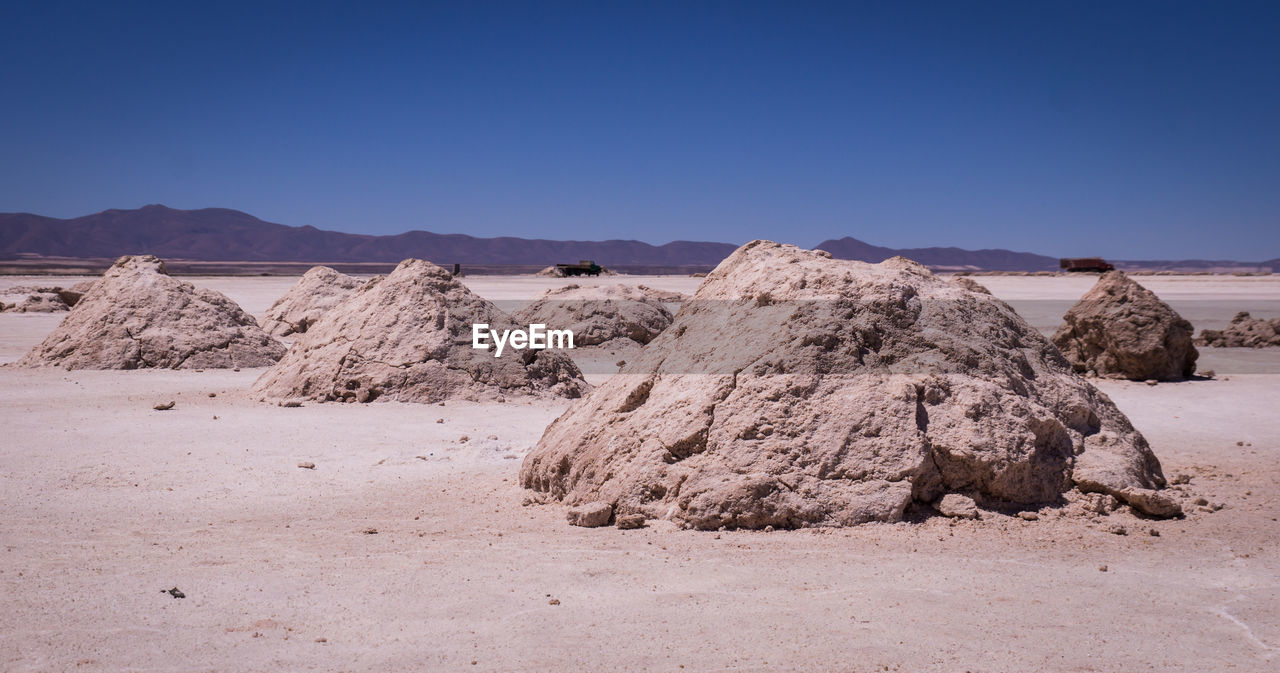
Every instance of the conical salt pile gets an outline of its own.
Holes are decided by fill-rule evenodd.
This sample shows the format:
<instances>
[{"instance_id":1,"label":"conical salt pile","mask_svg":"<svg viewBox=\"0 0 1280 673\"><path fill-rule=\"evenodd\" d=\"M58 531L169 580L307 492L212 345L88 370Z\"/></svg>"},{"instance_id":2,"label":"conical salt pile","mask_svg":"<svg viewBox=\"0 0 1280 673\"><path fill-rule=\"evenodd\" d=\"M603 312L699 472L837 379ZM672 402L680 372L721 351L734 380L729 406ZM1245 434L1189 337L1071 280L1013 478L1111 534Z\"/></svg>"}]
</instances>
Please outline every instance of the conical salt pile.
<instances>
[{"instance_id":1,"label":"conical salt pile","mask_svg":"<svg viewBox=\"0 0 1280 673\"><path fill-rule=\"evenodd\" d=\"M571 504L605 503L615 516L668 518L694 528L836 525L899 520L912 502L939 503L945 494L964 494L987 506L1016 507L1058 502L1069 489L1108 493L1151 515L1168 516L1181 510L1156 490L1166 483L1145 440L1107 397L1073 372L1055 348L1003 302L944 281L916 263L898 257L877 265L830 259L829 254L757 240L740 248L711 274L669 327L622 370L550 425L521 468L521 484Z\"/></svg>"},{"instance_id":2,"label":"conical salt pile","mask_svg":"<svg viewBox=\"0 0 1280 673\"><path fill-rule=\"evenodd\" d=\"M338 272L326 266L315 266L308 270L294 286L268 309L263 322L263 329L269 333L281 337L303 333L323 315L349 297L355 290L366 282Z\"/></svg>"},{"instance_id":3,"label":"conical salt pile","mask_svg":"<svg viewBox=\"0 0 1280 673\"><path fill-rule=\"evenodd\" d=\"M255 383L253 389L261 398L280 401L302 398L324 401L368 402L376 399L432 403L450 398L491 399L511 394L548 395L578 398L588 387L575 364L560 351L507 349L497 358L494 350L473 349L473 324L483 323L499 332L517 327L510 318L491 303L473 293L446 270L423 260L410 259L401 263L388 277L368 282L309 327L280 362Z\"/></svg>"},{"instance_id":4,"label":"conical salt pile","mask_svg":"<svg viewBox=\"0 0 1280 673\"><path fill-rule=\"evenodd\" d=\"M223 294L200 288L167 275L163 262L152 255L121 257L75 304L67 316L49 336L19 361L19 366L57 365L68 369L207 368L257 367L271 365L283 355L285 347L261 330L254 319Z\"/></svg>"}]
</instances>

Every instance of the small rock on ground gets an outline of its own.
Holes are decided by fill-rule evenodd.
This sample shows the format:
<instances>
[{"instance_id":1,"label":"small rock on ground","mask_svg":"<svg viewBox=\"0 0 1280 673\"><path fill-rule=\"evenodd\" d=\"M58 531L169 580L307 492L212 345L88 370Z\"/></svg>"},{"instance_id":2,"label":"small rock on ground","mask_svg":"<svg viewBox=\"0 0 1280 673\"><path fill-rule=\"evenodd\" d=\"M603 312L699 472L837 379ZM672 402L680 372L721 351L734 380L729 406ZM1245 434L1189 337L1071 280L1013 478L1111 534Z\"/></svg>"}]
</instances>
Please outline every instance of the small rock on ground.
<instances>
[{"instance_id":1,"label":"small rock on ground","mask_svg":"<svg viewBox=\"0 0 1280 673\"><path fill-rule=\"evenodd\" d=\"M934 508L941 514L947 517L977 519L978 515L976 503L973 499L960 494L951 493L945 495L934 504Z\"/></svg>"},{"instance_id":2,"label":"small rock on ground","mask_svg":"<svg viewBox=\"0 0 1280 673\"><path fill-rule=\"evenodd\" d=\"M612 504L597 501L571 508L566 515L567 521L572 525L586 527L598 527L607 525L612 517Z\"/></svg>"}]
</instances>

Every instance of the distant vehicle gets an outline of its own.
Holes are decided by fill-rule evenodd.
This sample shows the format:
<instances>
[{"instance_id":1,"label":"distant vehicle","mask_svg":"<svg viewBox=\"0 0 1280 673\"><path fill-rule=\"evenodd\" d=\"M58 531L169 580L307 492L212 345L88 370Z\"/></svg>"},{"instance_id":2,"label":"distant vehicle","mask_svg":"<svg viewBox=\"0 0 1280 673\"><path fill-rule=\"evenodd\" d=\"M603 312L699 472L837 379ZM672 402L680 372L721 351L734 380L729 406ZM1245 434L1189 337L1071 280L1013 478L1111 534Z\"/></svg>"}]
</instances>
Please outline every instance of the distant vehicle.
<instances>
[{"instance_id":1,"label":"distant vehicle","mask_svg":"<svg viewBox=\"0 0 1280 673\"><path fill-rule=\"evenodd\" d=\"M1094 257L1090 258L1066 258L1060 259L1060 268L1068 272L1107 272L1115 269L1114 265L1107 262L1101 258Z\"/></svg>"},{"instance_id":2,"label":"distant vehicle","mask_svg":"<svg viewBox=\"0 0 1280 673\"><path fill-rule=\"evenodd\" d=\"M556 264L556 268L565 276L598 276L604 269L592 260L581 260L576 264Z\"/></svg>"}]
</instances>

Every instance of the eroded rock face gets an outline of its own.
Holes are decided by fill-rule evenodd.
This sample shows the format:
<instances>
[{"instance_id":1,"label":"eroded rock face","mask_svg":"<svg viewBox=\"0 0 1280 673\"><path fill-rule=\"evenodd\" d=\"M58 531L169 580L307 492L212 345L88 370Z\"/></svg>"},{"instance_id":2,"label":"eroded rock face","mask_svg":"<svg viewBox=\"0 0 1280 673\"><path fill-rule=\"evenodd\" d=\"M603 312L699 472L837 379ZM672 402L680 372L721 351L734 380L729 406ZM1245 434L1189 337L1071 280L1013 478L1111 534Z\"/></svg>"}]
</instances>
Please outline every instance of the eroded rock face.
<instances>
[{"instance_id":1,"label":"eroded rock face","mask_svg":"<svg viewBox=\"0 0 1280 673\"><path fill-rule=\"evenodd\" d=\"M521 484L572 505L598 501L613 504L616 517L636 513L697 528L838 525L900 520L911 502L934 503L947 493L961 493L988 505L1054 503L1080 479L1147 512L1172 502L1154 490L1165 486L1158 462L1144 439L1106 396L1075 374L1056 348L1001 301L945 282L914 262L897 257L874 266L762 240L741 247L715 270L667 328L621 371L553 422L522 465Z\"/></svg>"},{"instance_id":2,"label":"eroded rock face","mask_svg":"<svg viewBox=\"0 0 1280 673\"><path fill-rule=\"evenodd\" d=\"M643 344L648 343L671 324L672 315L662 304L670 295L643 288L616 284L588 286L571 285L549 290L540 298L512 315L513 319L522 324L543 323L554 329L569 329L573 331L575 346L591 346L622 337Z\"/></svg>"},{"instance_id":3,"label":"eroded rock face","mask_svg":"<svg viewBox=\"0 0 1280 673\"><path fill-rule=\"evenodd\" d=\"M257 367L271 365L283 355L285 347L261 330L254 319L223 294L200 288L167 275L162 261L152 255L121 257L101 278L90 286L57 328L41 343L19 361L19 366L60 366L69 369L208 368Z\"/></svg>"},{"instance_id":4,"label":"eroded rock face","mask_svg":"<svg viewBox=\"0 0 1280 673\"><path fill-rule=\"evenodd\" d=\"M1110 378L1167 381L1187 379L1194 374L1198 353L1192 343L1193 326L1151 292L1119 271L1104 273L1095 285L1064 317L1064 323L1051 338L1077 371Z\"/></svg>"},{"instance_id":5,"label":"eroded rock face","mask_svg":"<svg viewBox=\"0 0 1280 673\"><path fill-rule=\"evenodd\" d=\"M472 323L487 323L492 330L516 329L515 323L497 307L472 292L443 268L422 260L410 259L401 263L391 275L363 284L345 301L323 315L300 336L286 356L255 383L252 390L263 399L275 401L306 399L321 401L369 402L375 400L434 402L451 398L492 399L511 394L548 395L576 398L589 389L575 364L559 351L506 349L499 359L491 351L472 348Z\"/></svg>"},{"instance_id":6,"label":"eroded rock face","mask_svg":"<svg viewBox=\"0 0 1280 673\"><path fill-rule=\"evenodd\" d=\"M1254 318L1247 312L1239 312L1231 321L1226 330L1203 330L1196 340L1196 345L1212 347L1238 347L1259 348L1280 346L1280 318L1264 319Z\"/></svg>"},{"instance_id":7,"label":"eroded rock face","mask_svg":"<svg viewBox=\"0 0 1280 673\"><path fill-rule=\"evenodd\" d=\"M303 333L324 314L346 299L365 282L323 266L317 266L308 270L294 286L268 309L262 327L269 333L281 337Z\"/></svg>"}]
</instances>

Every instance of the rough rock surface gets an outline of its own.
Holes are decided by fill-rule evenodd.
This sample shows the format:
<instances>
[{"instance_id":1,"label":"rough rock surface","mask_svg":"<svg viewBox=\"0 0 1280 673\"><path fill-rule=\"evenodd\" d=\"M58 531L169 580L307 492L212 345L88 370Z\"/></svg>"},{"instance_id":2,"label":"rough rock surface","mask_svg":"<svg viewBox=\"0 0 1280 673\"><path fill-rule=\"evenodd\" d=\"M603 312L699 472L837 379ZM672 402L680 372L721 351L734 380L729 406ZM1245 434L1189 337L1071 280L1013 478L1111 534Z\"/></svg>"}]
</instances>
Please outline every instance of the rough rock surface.
<instances>
[{"instance_id":1,"label":"rough rock surface","mask_svg":"<svg viewBox=\"0 0 1280 673\"><path fill-rule=\"evenodd\" d=\"M1247 312L1239 312L1231 321L1225 330L1203 330L1195 342L1198 345L1212 347L1238 347L1259 348L1280 346L1280 318L1264 319L1254 318Z\"/></svg>"},{"instance_id":2,"label":"rough rock surface","mask_svg":"<svg viewBox=\"0 0 1280 673\"><path fill-rule=\"evenodd\" d=\"M255 382L253 391L264 400L279 401L304 398L322 401L368 402L378 399L411 402L436 402L451 398L496 399L506 393L579 397L588 387L574 363L559 351L505 349L500 359L493 351L472 348L472 323L487 323L495 331L518 328L513 321L494 305L473 293L444 269L425 261L412 259L402 262L390 276L368 282L302 333L284 358Z\"/></svg>"},{"instance_id":3,"label":"rough rock surface","mask_svg":"<svg viewBox=\"0 0 1280 673\"><path fill-rule=\"evenodd\" d=\"M310 268L293 287L276 301L267 311L262 328L269 333L281 337L304 332L325 313L346 299L365 282L323 266Z\"/></svg>"},{"instance_id":4,"label":"rough rock surface","mask_svg":"<svg viewBox=\"0 0 1280 673\"><path fill-rule=\"evenodd\" d=\"M1158 462L1145 440L1107 397L1074 372L1055 347L1000 300L957 287L907 259L895 258L873 265L764 241L753 241L726 259L681 309L674 322L622 370L552 423L521 466L521 484L572 505L595 501L612 503L616 516L639 513L696 528L837 525L900 520L912 502L933 503L947 493L962 493L990 506L1063 503L1063 494L1082 480L1147 512L1173 503L1155 490L1166 485Z\"/></svg>"},{"instance_id":5,"label":"rough rock surface","mask_svg":"<svg viewBox=\"0 0 1280 673\"><path fill-rule=\"evenodd\" d=\"M1187 379L1194 374L1198 353L1192 343L1193 329L1191 324L1151 292L1119 271L1111 271L1102 275L1096 284L1064 316L1064 323L1051 338L1077 371L1110 378L1166 381Z\"/></svg>"},{"instance_id":6,"label":"rough rock surface","mask_svg":"<svg viewBox=\"0 0 1280 673\"><path fill-rule=\"evenodd\" d=\"M645 345L671 324L672 315L663 305L665 293L617 284L588 286L572 284L549 290L531 304L513 314L512 318L522 324L542 323L553 329L572 329L575 347L597 345L616 338L625 338Z\"/></svg>"},{"instance_id":7,"label":"rough rock surface","mask_svg":"<svg viewBox=\"0 0 1280 673\"><path fill-rule=\"evenodd\" d=\"M566 519L572 525L584 527L599 527L607 525L612 517L613 509L608 503L600 502L593 502L570 508L566 513Z\"/></svg>"},{"instance_id":8,"label":"rough rock surface","mask_svg":"<svg viewBox=\"0 0 1280 673\"><path fill-rule=\"evenodd\" d=\"M19 366L57 365L68 369L207 368L256 367L271 365L283 355L285 347L261 330L254 319L223 294L197 287L167 275L162 261L152 255L120 257L77 303L57 329L19 361Z\"/></svg>"}]
</instances>

